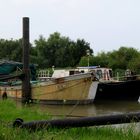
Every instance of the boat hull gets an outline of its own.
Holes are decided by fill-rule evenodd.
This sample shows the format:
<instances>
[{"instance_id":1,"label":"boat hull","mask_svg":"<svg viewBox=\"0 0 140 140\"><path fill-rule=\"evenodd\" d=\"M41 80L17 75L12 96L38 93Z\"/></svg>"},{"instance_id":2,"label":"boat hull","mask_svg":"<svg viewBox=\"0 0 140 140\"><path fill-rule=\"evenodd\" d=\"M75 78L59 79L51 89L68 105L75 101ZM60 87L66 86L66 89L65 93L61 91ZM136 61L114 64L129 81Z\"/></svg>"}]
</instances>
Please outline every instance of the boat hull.
<instances>
[{"instance_id":1,"label":"boat hull","mask_svg":"<svg viewBox=\"0 0 140 140\"><path fill-rule=\"evenodd\" d=\"M81 75L76 75L67 77L63 77L50 80L46 82L39 82L35 84L33 84L31 88L32 96L32 100L38 102L42 102L48 104L73 104L77 103L78 104L86 104L93 103L96 93L98 83L93 81L91 74L85 74ZM14 98L21 99L22 97L22 89L21 85L19 86L17 86L1 87L1 96L5 90L6 92L8 97L12 97Z\"/></svg>"},{"instance_id":2,"label":"boat hull","mask_svg":"<svg viewBox=\"0 0 140 140\"><path fill-rule=\"evenodd\" d=\"M95 99L96 101L101 100L134 100L138 101L138 99L140 95L140 80L130 80L126 81L114 82L104 83L106 82L102 83L99 83L98 86L97 93Z\"/></svg>"}]
</instances>

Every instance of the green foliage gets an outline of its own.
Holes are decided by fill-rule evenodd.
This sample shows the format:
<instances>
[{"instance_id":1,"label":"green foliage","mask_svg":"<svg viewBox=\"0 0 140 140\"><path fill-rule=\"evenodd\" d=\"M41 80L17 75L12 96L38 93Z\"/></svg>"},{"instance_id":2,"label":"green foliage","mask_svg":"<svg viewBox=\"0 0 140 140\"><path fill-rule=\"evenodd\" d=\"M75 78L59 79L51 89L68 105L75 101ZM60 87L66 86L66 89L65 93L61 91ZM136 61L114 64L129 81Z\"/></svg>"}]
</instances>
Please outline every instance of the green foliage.
<instances>
[{"instance_id":1,"label":"green foliage","mask_svg":"<svg viewBox=\"0 0 140 140\"><path fill-rule=\"evenodd\" d=\"M88 59L89 61L89 66L93 66L94 65L95 67L96 63L94 63L95 61L94 62L94 57L92 56L84 56L82 57L81 58L81 59L79 63L79 66L88 66Z\"/></svg>"},{"instance_id":2,"label":"green foliage","mask_svg":"<svg viewBox=\"0 0 140 140\"><path fill-rule=\"evenodd\" d=\"M36 107L34 110L33 108L31 109L32 106L24 105L23 106L17 102L18 104L16 105L14 101L10 100L0 100L0 121L6 122L4 121L11 121L9 120L13 121L17 118L22 118L24 120L28 120L26 121L33 120L47 119L50 118L49 115L45 115L48 113L43 112L45 113L41 113L41 110L38 108Z\"/></svg>"},{"instance_id":3,"label":"green foliage","mask_svg":"<svg viewBox=\"0 0 140 140\"><path fill-rule=\"evenodd\" d=\"M21 61L22 54L21 41L22 40L11 40L13 39L9 40L0 39L0 59L13 60L17 61Z\"/></svg>"},{"instance_id":4,"label":"green foliage","mask_svg":"<svg viewBox=\"0 0 140 140\"><path fill-rule=\"evenodd\" d=\"M53 67L51 66L60 67L65 67L72 66L70 67L76 66L79 62L82 56L86 55L86 50L89 49L91 53L93 52L91 48L90 50L89 44L83 40L78 39L76 42L72 41L67 37L61 36L60 33L56 32L55 33L50 35L50 36L47 40L41 36L40 37L38 40L35 40L35 45L37 57L36 63L40 65L38 66L42 68L45 67Z\"/></svg>"},{"instance_id":5,"label":"green foliage","mask_svg":"<svg viewBox=\"0 0 140 140\"><path fill-rule=\"evenodd\" d=\"M39 39L34 41L34 48L31 43L30 48L30 62L38 65L40 69L41 68L46 68L54 66L57 67L73 67L77 65L78 65L79 61L80 61L81 57L86 55L86 51L87 49L90 50L90 54L94 53L92 52L94 51L90 48L89 43L85 42L85 41L83 38L82 40L78 39L75 41L70 40L68 37L61 36L61 34L57 32L51 34L48 39L47 39L42 36L39 37ZM21 62L22 60L22 41L21 39L17 40L8 40L0 39L0 59L3 59L17 61Z\"/></svg>"},{"instance_id":6,"label":"green foliage","mask_svg":"<svg viewBox=\"0 0 140 140\"><path fill-rule=\"evenodd\" d=\"M107 53L103 52L99 53L98 54L98 55L94 57L93 56L93 60L92 65L100 66L99 65L102 67L108 67L109 62L109 58Z\"/></svg>"},{"instance_id":7,"label":"green foliage","mask_svg":"<svg viewBox=\"0 0 140 140\"><path fill-rule=\"evenodd\" d=\"M137 73L140 74L140 55L137 57L135 57L132 59L131 60L128 64L128 68Z\"/></svg>"},{"instance_id":8,"label":"green foliage","mask_svg":"<svg viewBox=\"0 0 140 140\"><path fill-rule=\"evenodd\" d=\"M49 128L51 129L43 129L35 131L30 131L26 129L18 128L13 128L12 125L13 121L17 118L22 118L25 122L29 121L38 120L43 120L52 119L48 114L48 113L40 110L42 109L38 107L40 106L24 105L19 104L19 102L15 102L12 100L0 100L0 140L139 140L140 136L140 133L137 133L136 130L135 124L131 124L127 126L123 127L104 126L96 127L83 127L79 128L63 129Z\"/></svg>"},{"instance_id":9,"label":"green foliage","mask_svg":"<svg viewBox=\"0 0 140 140\"><path fill-rule=\"evenodd\" d=\"M108 65L113 69L117 69L117 68L121 69L125 69L125 71L128 67L130 61L131 62L132 59L137 58L140 54L137 50L133 48L121 47L120 47L118 51L114 51L110 53L109 54L109 60L110 60Z\"/></svg>"},{"instance_id":10,"label":"green foliage","mask_svg":"<svg viewBox=\"0 0 140 140\"><path fill-rule=\"evenodd\" d=\"M95 56L93 56L93 51L90 47L90 44L83 39L78 39L75 41L71 40L69 37L61 36L61 34L57 32L51 34L48 39L44 38L43 36L39 36L39 39L35 40L34 42L34 46L30 45L30 63L38 64L38 68L43 69L48 68L53 66L61 68L65 67L88 66L88 61L90 66L94 66L109 67L113 69L115 71L118 69L123 70L130 69L136 73L140 73L140 52L137 50L131 47L127 47L121 46L118 50L114 50L110 52L104 53L106 52L101 52L99 53ZM13 40L13 39L10 40L0 39L0 59L12 60L21 62L22 60L22 41L21 39L17 40ZM87 50L89 50L89 54L87 54Z\"/></svg>"},{"instance_id":11,"label":"green foliage","mask_svg":"<svg viewBox=\"0 0 140 140\"><path fill-rule=\"evenodd\" d=\"M140 71L140 52L135 49L131 47L132 48L124 47L120 47L119 50L113 50L115 51L105 53L105 52L98 53L97 56L90 56L89 61L91 66L92 65L96 66L100 65L102 67L109 67L113 69L114 73L115 76L118 72L120 76L124 75L124 73L126 69L130 69L134 72L138 73L139 75ZM79 64L81 66L87 66L87 57L82 57Z\"/></svg>"},{"instance_id":12,"label":"green foliage","mask_svg":"<svg viewBox=\"0 0 140 140\"><path fill-rule=\"evenodd\" d=\"M88 57L89 57L89 65L91 66L95 66L108 67L109 65L109 60L110 62L109 55L110 54L103 52L99 53L98 52L97 56L91 56L93 55L90 56L86 56L82 57L79 63L79 66L87 66L88 61Z\"/></svg>"}]
</instances>

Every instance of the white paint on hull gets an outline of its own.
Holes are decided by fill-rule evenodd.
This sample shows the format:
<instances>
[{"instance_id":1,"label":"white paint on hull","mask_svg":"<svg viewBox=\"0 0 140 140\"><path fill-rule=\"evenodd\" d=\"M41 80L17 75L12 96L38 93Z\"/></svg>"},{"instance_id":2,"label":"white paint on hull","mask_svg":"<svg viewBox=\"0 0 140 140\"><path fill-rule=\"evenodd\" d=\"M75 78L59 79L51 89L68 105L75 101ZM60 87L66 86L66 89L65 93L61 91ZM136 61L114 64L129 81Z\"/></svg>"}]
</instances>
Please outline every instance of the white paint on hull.
<instances>
[{"instance_id":1,"label":"white paint on hull","mask_svg":"<svg viewBox=\"0 0 140 140\"><path fill-rule=\"evenodd\" d=\"M93 81L91 85L89 90L88 99L95 99L96 94L98 85L99 82L97 81Z\"/></svg>"}]
</instances>

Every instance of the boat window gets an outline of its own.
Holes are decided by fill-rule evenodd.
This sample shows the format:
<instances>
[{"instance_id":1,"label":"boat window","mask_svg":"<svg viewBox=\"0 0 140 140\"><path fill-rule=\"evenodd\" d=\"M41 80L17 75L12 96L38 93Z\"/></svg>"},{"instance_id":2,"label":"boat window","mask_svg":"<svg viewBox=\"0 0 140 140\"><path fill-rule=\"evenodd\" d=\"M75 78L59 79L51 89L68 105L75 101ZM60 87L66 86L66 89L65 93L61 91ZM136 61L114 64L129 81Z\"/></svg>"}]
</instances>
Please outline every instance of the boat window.
<instances>
[{"instance_id":1,"label":"boat window","mask_svg":"<svg viewBox=\"0 0 140 140\"><path fill-rule=\"evenodd\" d=\"M73 71L69 71L69 75L74 75L75 72Z\"/></svg>"},{"instance_id":2,"label":"boat window","mask_svg":"<svg viewBox=\"0 0 140 140\"><path fill-rule=\"evenodd\" d=\"M79 71L71 70L70 72L69 70L69 75L79 74L80 72Z\"/></svg>"},{"instance_id":3,"label":"boat window","mask_svg":"<svg viewBox=\"0 0 140 140\"><path fill-rule=\"evenodd\" d=\"M79 71L82 73L84 73L84 70Z\"/></svg>"},{"instance_id":4,"label":"boat window","mask_svg":"<svg viewBox=\"0 0 140 140\"><path fill-rule=\"evenodd\" d=\"M96 72L96 76L98 79L102 78L102 71L101 70L97 70Z\"/></svg>"}]
</instances>

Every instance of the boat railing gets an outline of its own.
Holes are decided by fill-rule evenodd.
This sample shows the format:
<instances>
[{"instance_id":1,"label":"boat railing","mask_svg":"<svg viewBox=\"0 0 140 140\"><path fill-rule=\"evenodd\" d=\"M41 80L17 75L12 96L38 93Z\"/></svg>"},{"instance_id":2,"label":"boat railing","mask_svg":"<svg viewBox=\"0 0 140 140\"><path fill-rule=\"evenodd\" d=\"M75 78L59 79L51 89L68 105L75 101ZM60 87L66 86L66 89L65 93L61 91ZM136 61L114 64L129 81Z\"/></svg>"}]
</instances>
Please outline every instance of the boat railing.
<instances>
[{"instance_id":1,"label":"boat railing","mask_svg":"<svg viewBox=\"0 0 140 140\"><path fill-rule=\"evenodd\" d=\"M49 70L40 70L37 75L37 79L43 81L45 81L51 78L50 75L50 74Z\"/></svg>"},{"instance_id":2,"label":"boat railing","mask_svg":"<svg viewBox=\"0 0 140 140\"><path fill-rule=\"evenodd\" d=\"M124 76L120 76L112 77L113 79L117 81L121 81L134 80L140 80L140 74L136 74L138 75L134 75Z\"/></svg>"}]
</instances>

